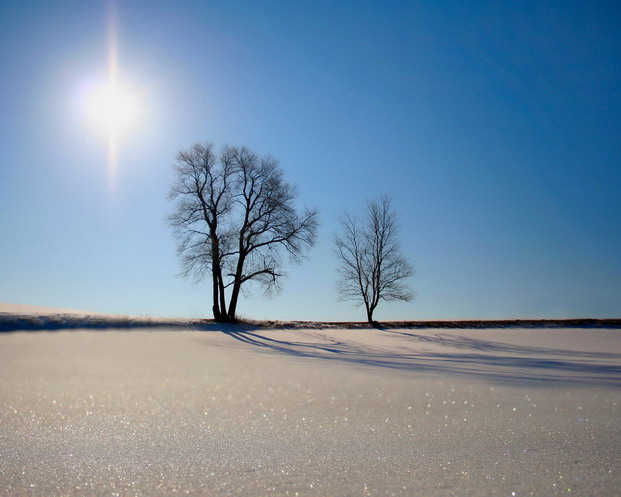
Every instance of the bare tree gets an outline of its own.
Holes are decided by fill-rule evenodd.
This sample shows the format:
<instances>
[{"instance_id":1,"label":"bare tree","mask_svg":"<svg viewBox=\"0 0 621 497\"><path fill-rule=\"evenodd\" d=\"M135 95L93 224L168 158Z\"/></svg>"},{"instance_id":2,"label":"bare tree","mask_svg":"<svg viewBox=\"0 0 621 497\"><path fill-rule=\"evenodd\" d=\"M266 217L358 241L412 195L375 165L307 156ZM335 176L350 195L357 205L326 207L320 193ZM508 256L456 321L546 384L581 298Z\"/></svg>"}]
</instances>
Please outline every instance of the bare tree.
<instances>
[{"instance_id":1,"label":"bare tree","mask_svg":"<svg viewBox=\"0 0 621 497\"><path fill-rule=\"evenodd\" d=\"M339 262L339 299L343 301L353 301L359 305L365 304L368 322L373 324L373 314L380 301L410 301L414 295L402 281L414 274L413 266L400 254L397 238L398 232L397 217L391 207L391 201L387 196L383 196L378 200L367 201L366 214L362 219L347 213L339 218L342 234L335 237L334 241Z\"/></svg>"},{"instance_id":2,"label":"bare tree","mask_svg":"<svg viewBox=\"0 0 621 497\"><path fill-rule=\"evenodd\" d=\"M307 209L299 215L293 204L297 194L295 187L285 182L276 161L270 157L259 157L247 148L243 147L232 150L236 174L236 192L235 201L238 207L239 217L242 221L237 230L237 259L234 272L229 275L233 277L233 283L229 308L229 316L234 319L240 290L244 283L253 280L258 282L268 291L276 289L283 272L283 257L288 256L290 260L299 261L301 255L315 242L317 223L317 210Z\"/></svg>"},{"instance_id":3,"label":"bare tree","mask_svg":"<svg viewBox=\"0 0 621 497\"><path fill-rule=\"evenodd\" d=\"M175 166L176 182L170 191L170 199L175 201L175 208L169 219L176 236L184 276L193 276L200 281L208 271L212 275L213 309L214 319L221 321L235 321L240 292L246 283L255 281L267 292L277 290L284 271L285 258L296 263L315 242L317 223L317 211L310 208L299 214L293 205L297 194L295 187L285 182L277 162L271 157L260 157L245 147L223 147L219 155L214 154L212 145L196 145L188 151L179 152ZM225 291L230 287L231 294L227 311Z\"/></svg>"},{"instance_id":4,"label":"bare tree","mask_svg":"<svg viewBox=\"0 0 621 497\"><path fill-rule=\"evenodd\" d=\"M212 309L215 320L222 320L227 316L222 269L223 254L222 247L227 242L222 238L221 221L232 210L232 186L234 169L224 150L219 159L215 154L213 144L195 144L191 149L179 152L174 167L176 174L176 181L169 192L169 199L176 201L174 210L168 219L176 235L178 252L181 258L182 274L186 277L193 275L198 281L209 271L212 276L213 302Z\"/></svg>"}]
</instances>

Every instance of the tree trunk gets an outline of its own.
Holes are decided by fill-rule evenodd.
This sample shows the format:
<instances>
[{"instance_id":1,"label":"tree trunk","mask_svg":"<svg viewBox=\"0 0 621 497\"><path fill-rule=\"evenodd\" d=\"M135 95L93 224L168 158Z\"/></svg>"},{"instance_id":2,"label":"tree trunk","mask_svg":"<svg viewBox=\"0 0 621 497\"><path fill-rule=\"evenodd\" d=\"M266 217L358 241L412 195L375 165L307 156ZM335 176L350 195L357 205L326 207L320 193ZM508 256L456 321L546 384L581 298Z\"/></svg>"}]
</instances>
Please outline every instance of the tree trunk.
<instances>
[{"instance_id":1,"label":"tree trunk","mask_svg":"<svg viewBox=\"0 0 621 497\"><path fill-rule=\"evenodd\" d=\"M219 296L218 279L215 267L212 268L213 287L212 285L213 301L212 310L214 319L219 322L221 318L221 314L219 306Z\"/></svg>"},{"instance_id":2,"label":"tree trunk","mask_svg":"<svg viewBox=\"0 0 621 497\"><path fill-rule=\"evenodd\" d=\"M242 279L243 262L237 264L238 265L232 290L229 304L228 313L228 319L232 322L236 321L236 309L238 301L239 295L241 289Z\"/></svg>"},{"instance_id":3,"label":"tree trunk","mask_svg":"<svg viewBox=\"0 0 621 497\"><path fill-rule=\"evenodd\" d=\"M225 317L228 322L228 320L225 297L224 285L221 273L221 271L219 271L219 275L218 279L219 283L219 289L220 307L220 311L221 317L224 321Z\"/></svg>"},{"instance_id":4,"label":"tree trunk","mask_svg":"<svg viewBox=\"0 0 621 497\"><path fill-rule=\"evenodd\" d=\"M229 321L234 322L236 319L236 309L240 290L241 286L236 279L232 289L231 298L229 303L228 316Z\"/></svg>"},{"instance_id":5,"label":"tree trunk","mask_svg":"<svg viewBox=\"0 0 621 497\"><path fill-rule=\"evenodd\" d=\"M242 279L243 269L245 261L245 257L241 249L236 269L236 273L228 309L228 317L231 322L236 321L236 309L238 301L240 291L242 283Z\"/></svg>"},{"instance_id":6,"label":"tree trunk","mask_svg":"<svg viewBox=\"0 0 621 497\"><path fill-rule=\"evenodd\" d=\"M213 288L213 309L214 319L218 322L224 322L228 321L224 296L224 288L222 280L220 251L215 224L211 229L211 234L212 266Z\"/></svg>"},{"instance_id":7,"label":"tree trunk","mask_svg":"<svg viewBox=\"0 0 621 497\"><path fill-rule=\"evenodd\" d=\"M373 317L373 313L374 309L367 307L367 315L368 323L370 324L374 324Z\"/></svg>"}]
</instances>

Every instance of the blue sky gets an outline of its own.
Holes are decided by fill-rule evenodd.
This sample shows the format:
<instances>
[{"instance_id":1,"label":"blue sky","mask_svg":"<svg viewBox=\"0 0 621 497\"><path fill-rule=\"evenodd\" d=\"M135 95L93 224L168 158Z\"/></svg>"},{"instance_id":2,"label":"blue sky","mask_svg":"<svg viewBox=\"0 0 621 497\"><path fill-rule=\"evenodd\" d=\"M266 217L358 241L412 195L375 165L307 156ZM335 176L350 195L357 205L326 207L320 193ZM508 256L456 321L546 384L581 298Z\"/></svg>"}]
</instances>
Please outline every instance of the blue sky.
<instances>
[{"instance_id":1,"label":"blue sky","mask_svg":"<svg viewBox=\"0 0 621 497\"><path fill-rule=\"evenodd\" d=\"M171 166L178 151L200 141L245 145L278 158L288 180L299 186L300 205L319 206L321 225L318 243L302 266L291 267L281 295L268 299L257 293L241 301L239 314L258 319L364 320L364 310L336 300L336 260L330 243L342 211L360 212L366 199L389 192L400 215L402 250L417 269L411 283L418 297L410 303L381 304L376 313L378 319L407 319L620 316L621 302L621 8L617 2L458 2L117 1L119 77L139 95L141 114L135 126L120 137L118 169L114 182L109 178L106 138L88 122L78 100L80 87L106 74L108 3L62 1L3 2L0 26L0 301L128 314L210 317L209 286L180 279L173 237L164 219L172 207L165 198L173 178Z\"/></svg>"}]
</instances>

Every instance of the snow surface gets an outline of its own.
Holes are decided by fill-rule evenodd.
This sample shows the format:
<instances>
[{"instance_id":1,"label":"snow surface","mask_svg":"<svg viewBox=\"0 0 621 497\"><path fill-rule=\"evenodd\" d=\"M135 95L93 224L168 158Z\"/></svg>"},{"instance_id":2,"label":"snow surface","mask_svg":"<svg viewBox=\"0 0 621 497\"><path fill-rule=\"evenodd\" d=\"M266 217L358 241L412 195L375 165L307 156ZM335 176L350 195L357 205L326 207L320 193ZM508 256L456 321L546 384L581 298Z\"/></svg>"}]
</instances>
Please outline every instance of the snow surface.
<instances>
[{"instance_id":1,"label":"snow surface","mask_svg":"<svg viewBox=\"0 0 621 497\"><path fill-rule=\"evenodd\" d=\"M31 330L48 330L94 328L133 328L141 326L146 327L176 326L187 327L197 320L165 318L152 318L148 316L133 316L109 314L79 310L60 308L55 308L27 305L0 303L0 331Z\"/></svg>"},{"instance_id":2,"label":"snow surface","mask_svg":"<svg viewBox=\"0 0 621 497\"><path fill-rule=\"evenodd\" d=\"M486 330L268 329L252 326L214 327L210 332L139 328L129 331L60 330L53 333L0 333L0 495L98 495L149 496L187 495L296 496L351 495L369 496L558 495L613 496L620 494L621 335L616 329L516 329Z\"/></svg>"}]
</instances>

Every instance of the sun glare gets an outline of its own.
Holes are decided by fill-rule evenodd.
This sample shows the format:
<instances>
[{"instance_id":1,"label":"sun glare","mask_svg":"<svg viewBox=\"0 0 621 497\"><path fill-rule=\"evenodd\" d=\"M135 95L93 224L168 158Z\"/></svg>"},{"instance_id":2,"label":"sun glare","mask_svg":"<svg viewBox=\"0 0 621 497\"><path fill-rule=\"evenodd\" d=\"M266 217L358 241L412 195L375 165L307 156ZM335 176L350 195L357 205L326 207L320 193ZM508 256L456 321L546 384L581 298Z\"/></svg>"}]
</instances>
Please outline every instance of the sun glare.
<instances>
[{"instance_id":1,"label":"sun glare","mask_svg":"<svg viewBox=\"0 0 621 497\"><path fill-rule=\"evenodd\" d=\"M138 111L136 98L125 88L118 84L112 83L108 83L94 87L89 93L86 100L86 111L89 118L99 127L103 128L105 131L117 134L129 130L136 122Z\"/></svg>"},{"instance_id":2,"label":"sun glare","mask_svg":"<svg viewBox=\"0 0 621 497\"><path fill-rule=\"evenodd\" d=\"M129 131L138 126L143 105L141 93L132 90L132 86L125 84L127 80L121 74L118 51L116 4L114 0L109 0L108 4L107 25L107 66L104 74L100 74L98 78L85 80L79 85L76 99L82 115L85 122L89 123L107 143L107 162L111 187L116 186L120 147L129 136Z\"/></svg>"}]
</instances>

